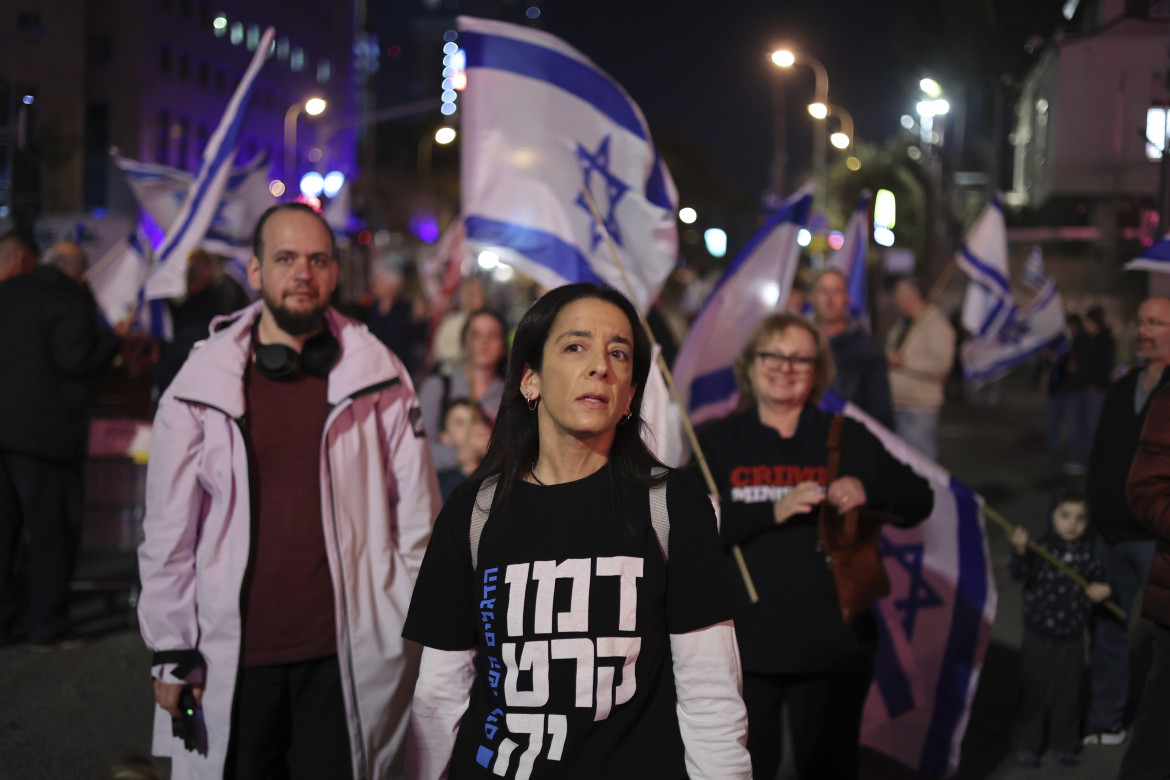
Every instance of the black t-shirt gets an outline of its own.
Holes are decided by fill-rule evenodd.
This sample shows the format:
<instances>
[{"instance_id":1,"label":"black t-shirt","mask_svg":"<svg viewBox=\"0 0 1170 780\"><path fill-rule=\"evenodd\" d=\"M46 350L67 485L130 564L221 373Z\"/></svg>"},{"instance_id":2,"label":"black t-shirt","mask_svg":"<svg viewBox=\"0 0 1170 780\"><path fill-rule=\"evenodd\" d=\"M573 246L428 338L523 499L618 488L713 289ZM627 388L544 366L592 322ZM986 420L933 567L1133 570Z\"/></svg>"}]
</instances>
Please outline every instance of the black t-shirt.
<instances>
[{"instance_id":1,"label":"black t-shirt","mask_svg":"<svg viewBox=\"0 0 1170 780\"><path fill-rule=\"evenodd\" d=\"M819 510L789 518L783 525L776 525L772 507L796 484L809 480L824 486L827 479L827 441L833 414L810 405L803 408L795 434L787 439L761 422L756 408L711 423L699 431L700 444L721 494L721 539L726 546L739 545L759 596L759 602L751 604L739 575L734 578L739 594L734 620L745 671L764 673L815 672L845 668L855 663L857 652L869 649L877 631L871 616L865 613L848 626L842 621L834 580L818 541ZM842 429L839 475L859 478L866 492L868 508L899 516L905 525L913 525L928 517L934 504L930 484L892 456L862 424L847 418Z\"/></svg>"},{"instance_id":2,"label":"black t-shirt","mask_svg":"<svg viewBox=\"0 0 1170 780\"><path fill-rule=\"evenodd\" d=\"M450 777L563 778L686 778L683 748L678 722L669 635L697 630L731 619L732 592L709 500L689 474L677 473L668 481L669 566L650 525L648 490L636 485L614 492L611 467L607 466L583 480L547 487L518 481L508 506L487 522L480 540L478 570L472 571L468 533L475 490L456 495L441 511L416 585L403 635L428 647L451 651L478 648L477 676L452 756Z\"/></svg>"}]
</instances>

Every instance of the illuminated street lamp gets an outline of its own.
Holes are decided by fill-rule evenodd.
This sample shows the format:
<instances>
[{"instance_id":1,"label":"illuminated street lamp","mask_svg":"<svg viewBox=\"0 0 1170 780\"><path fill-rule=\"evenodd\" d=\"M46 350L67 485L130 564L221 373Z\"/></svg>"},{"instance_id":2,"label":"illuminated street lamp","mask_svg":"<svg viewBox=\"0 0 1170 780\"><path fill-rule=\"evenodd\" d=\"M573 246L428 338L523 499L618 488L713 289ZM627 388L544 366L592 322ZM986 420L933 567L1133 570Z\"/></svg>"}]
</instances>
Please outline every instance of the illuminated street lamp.
<instances>
[{"instance_id":1,"label":"illuminated street lamp","mask_svg":"<svg viewBox=\"0 0 1170 780\"><path fill-rule=\"evenodd\" d=\"M286 112L284 124L284 147L285 165L284 178L288 181L295 181L295 163L297 147L297 117L303 112L312 116L320 115L326 109L326 101L318 97L314 97L302 102L294 103Z\"/></svg>"},{"instance_id":2,"label":"illuminated street lamp","mask_svg":"<svg viewBox=\"0 0 1170 780\"><path fill-rule=\"evenodd\" d=\"M433 134L425 133L419 140L417 167L421 188L424 193L429 193L431 188L432 156L434 142L444 146L453 142L457 136L457 131L449 126L441 126Z\"/></svg>"},{"instance_id":3,"label":"illuminated street lamp","mask_svg":"<svg viewBox=\"0 0 1170 780\"><path fill-rule=\"evenodd\" d=\"M830 135L830 141L835 148L842 150L851 150L854 143L854 124L851 114L842 107L832 104L829 108L829 114L837 118L840 124L840 130Z\"/></svg>"},{"instance_id":4,"label":"illuminated street lamp","mask_svg":"<svg viewBox=\"0 0 1170 780\"><path fill-rule=\"evenodd\" d=\"M829 94L829 81L827 71L821 62L808 54L795 52L788 49L777 49L770 54L770 60L778 67L787 68L799 63L813 70L815 79L815 101L808 106L809 114L819 120L823 120L828 116ZM825 145L826 127L818 124L814 128L814 155L816 189L814 193L814 200L823 211L826 183L826 150Z\"/></svg>"}]
</instances>

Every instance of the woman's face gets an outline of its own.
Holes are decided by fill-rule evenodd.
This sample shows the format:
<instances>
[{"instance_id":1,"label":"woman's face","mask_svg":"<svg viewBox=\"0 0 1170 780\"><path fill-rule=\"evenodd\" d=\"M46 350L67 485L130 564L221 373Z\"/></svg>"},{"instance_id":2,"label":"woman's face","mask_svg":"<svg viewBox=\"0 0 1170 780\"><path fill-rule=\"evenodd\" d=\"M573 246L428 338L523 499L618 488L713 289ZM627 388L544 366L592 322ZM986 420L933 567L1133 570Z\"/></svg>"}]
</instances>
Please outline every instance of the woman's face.
<instances>
[{"instance_id":1,"label":"woman's face","mask_svg":"<svg viewBox=\"0 0 1170 780\"><path fill-rule=\"evenodd\" d=\"M749 375L758 403L762 405L803 406L810 396L816 380L817 347L813 336L802 327L790 327L769 336L757 345L755 358L749 368Z\"/></svg>"},{"instance_id":2,"label":"woman's face","mask_svg":"<svg viewBox=\"0 0 1170 780\"><path fill-rule=\"evenodd\" d=\"M468 325L465 346L467 358L471 365L477 368L488 368L495 369L504 356L506 351L503 329L494 316L481 314L471 319Z\"/></svg>"},{"instance_id":3,"label":"woman's face","mask_svg":"<svg viewBox=\"0 0 1170 780\"><path fill-rule=\"evenodd\" d=\"M586 298L569 303L561 309L554 321L543 349L543 364L539 373L526 366L520 387L525 396L541 399L538 409L542 441L547 434L566 435L579 439L613 436L619 421L629 410L636 388L633 384L633 337L631 324L621 309L605 300Z\"/></svg>"}]
</instances>

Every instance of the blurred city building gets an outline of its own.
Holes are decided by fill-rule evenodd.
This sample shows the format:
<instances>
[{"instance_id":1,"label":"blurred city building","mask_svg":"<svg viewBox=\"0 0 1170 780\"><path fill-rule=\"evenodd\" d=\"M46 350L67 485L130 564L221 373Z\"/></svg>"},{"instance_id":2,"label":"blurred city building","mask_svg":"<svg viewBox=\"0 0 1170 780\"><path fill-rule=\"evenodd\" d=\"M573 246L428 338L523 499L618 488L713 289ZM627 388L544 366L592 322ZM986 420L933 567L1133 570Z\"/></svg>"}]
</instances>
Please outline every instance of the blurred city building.
<instances>
[{"instance_id":1,"label":"blurred city building","mask_svg":"<svg viewBox=\"0 0 1170 780\"><path fill-rule=\"evenodd\" d=\"M7 220L31 223L39 217L107 209L113 214L135 208L110 161L108 151L116 146L124 157L197 172L203 152L266 27L274 24L278 34L253 92L239 153L241 163L265 152L287 187L295 191L300 175L310 170L356 172L355 129L338 121L356 113L357 87L354 71L355 9L352 3L332 3L325 0L256 0L222 5L200 0L10 0L0 10L0 202L0 225ZM283 148L286 116L311 96L327 100L327 113L320 117L292 116L301 125L291 155ZM294 172L281 171L286 156L294 160Z\"/></svg>"}]
</instances>

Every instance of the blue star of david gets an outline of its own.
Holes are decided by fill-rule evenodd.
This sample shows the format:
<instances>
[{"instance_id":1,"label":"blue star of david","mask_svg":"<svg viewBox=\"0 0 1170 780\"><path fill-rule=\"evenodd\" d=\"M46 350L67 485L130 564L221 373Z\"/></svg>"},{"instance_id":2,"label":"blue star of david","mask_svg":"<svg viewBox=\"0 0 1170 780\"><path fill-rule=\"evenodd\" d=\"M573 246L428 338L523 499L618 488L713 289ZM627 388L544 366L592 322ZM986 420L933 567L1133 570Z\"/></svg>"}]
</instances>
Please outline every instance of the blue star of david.
<instances>
[{"instance_id":1,"label":"blue star of david","mask_svg":"<svg viewBox=\"0 0 1170 780\"><path fill-rule=\"evenodd\" d=\"M910 576L910 584L906 598L894 599L894 606L903 614L903 625L908 638L913 638L918 609L946 606L944 602L935 589L928 583L923 574L924 544L895 545L883 538L881 544L882 557L892 559L902 567Z\"/></svg>"},{"instance_id":2,"label":"blue star of david","mask_svg":"<svg viewBox=\"0 0 1170 780\"><path fill-rule=\"evenodd\" d=\"M1017 344L1031 331L1031 327L1026 320L1020 319L1009 322L1000 332L998 339L1002 344Z\"/></svg>"},{"instance_id":3,"label":"blue star of david","mask_svg":"<svg viewBox=\"0 0 1170 780\"><path fill-rule=\"evenodd\" d=\"M577 144L577 156L582 168L585 189L592 195L598 212L605 214L603 223L606 230L618 246L622 245L621 233L615 215L616 205L631 188L611 173L609 169L609 152L610 136L606 136L600 143L596 151L591 153L581 144ZM583 192L578 194L575 203L590 215L591 243L591 250L595 250L603 239L603 235ZM592 175L595 170L601 176L605 189L608 208L607 213L603 211L604 204L594 193L591 185Z\"/></svg>"}]
</instances>

